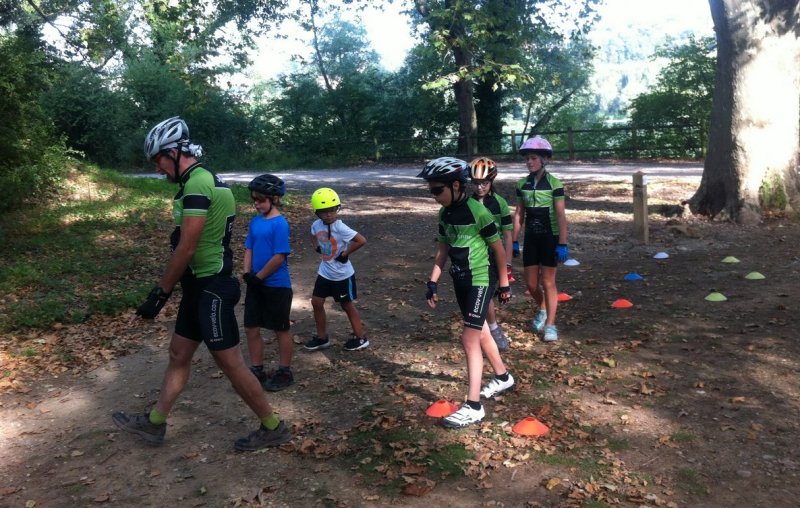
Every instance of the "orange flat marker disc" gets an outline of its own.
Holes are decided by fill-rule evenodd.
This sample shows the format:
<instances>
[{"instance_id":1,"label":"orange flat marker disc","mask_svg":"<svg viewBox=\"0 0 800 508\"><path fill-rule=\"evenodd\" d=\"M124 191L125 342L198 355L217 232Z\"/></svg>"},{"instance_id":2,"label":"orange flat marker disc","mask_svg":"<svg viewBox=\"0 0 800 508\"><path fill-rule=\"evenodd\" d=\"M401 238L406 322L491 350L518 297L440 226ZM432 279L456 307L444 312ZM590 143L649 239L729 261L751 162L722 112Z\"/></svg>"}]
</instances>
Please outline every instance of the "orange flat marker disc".
<instances>
[{"instance_id":1,"label":"orange flat marker disc","mask_svg":"<svg viewBox=\"0 0 800 508\"><path fill-rule=\"evenodd\" d=\"M534 417L526 417L511 428L516 434L531 436L540 436L545 434L550 430L547 426Z\"/></svg>"},{"instance_id":2,"label":"orange flat marker disc","mask_svg":"<svg viewBox=\"0 0 800 508\"><path fill-rule=\"evenodd\" d=\"M622 309L627 308L633 307L634 304L628 300L624 299L618 299L612 304L612 308Z\"/></svg>"},{"instance_id":3,"label":"orange flat marker disc","mask_svg":"<svg viewBox=\"0 0 800 508\"><path fill-rule=\"evenodd\" d=\"M456 405L446 400L438 400L431 405L426 411L426 415L434 417L443 417L448 416L456 411L458 408Z\"/></svg>"}]
</instances>

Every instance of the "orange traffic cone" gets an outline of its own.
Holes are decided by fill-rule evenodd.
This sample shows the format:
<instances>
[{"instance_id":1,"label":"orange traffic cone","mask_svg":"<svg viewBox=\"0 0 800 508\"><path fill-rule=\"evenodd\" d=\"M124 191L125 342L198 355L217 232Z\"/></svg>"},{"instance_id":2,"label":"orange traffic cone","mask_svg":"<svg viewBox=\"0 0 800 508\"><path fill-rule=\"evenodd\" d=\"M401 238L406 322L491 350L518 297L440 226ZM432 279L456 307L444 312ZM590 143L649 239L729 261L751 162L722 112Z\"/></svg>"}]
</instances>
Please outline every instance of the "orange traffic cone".
<instances>
[{"instance_id":1,"label":"orange traffic cone","mask_svg":"<svg viewBox=\"0 0 800 508\"><path fill-rule=\"evenodd\" d=\"M431 405L426 411L426 415L433 417L445 417L455 412L458 408L456 405L446 400L438 400Z\"/></svg>"},{"instance_id":2,"label":"orange traffic cone","mask_svg":"<svg viewBox=\"0 0 800 508\"><path fill-rule=\"evenodd\" d=\"M518 434L530 436L540 436L545 434L550 430L547 426L534 417L526 417L512 427L513 431Z\"/></svg>"},{"instance_id":3,"label":"orange traffic cone","mask_svg":"<svg viewBox=\"0 0 800 508\"><path fill-rule=\"evenodd\" d=\"M634 304L628 300L624 299L618 299L611 305L613 309L614 308L621 309L633 307Z\"/></svg>"},{"instance_id":4,"label":"orange traffic cone","mask_svg":"<svg viewBox=\"0 0 800 508\"><path fill-rule=\"evenodd\" d=\"M571 300L572 298L571 296L567 294L562 292L563 293L559 293L557 298L558 300L558 302L565 302Z\"/></svg>"}]
</instances>

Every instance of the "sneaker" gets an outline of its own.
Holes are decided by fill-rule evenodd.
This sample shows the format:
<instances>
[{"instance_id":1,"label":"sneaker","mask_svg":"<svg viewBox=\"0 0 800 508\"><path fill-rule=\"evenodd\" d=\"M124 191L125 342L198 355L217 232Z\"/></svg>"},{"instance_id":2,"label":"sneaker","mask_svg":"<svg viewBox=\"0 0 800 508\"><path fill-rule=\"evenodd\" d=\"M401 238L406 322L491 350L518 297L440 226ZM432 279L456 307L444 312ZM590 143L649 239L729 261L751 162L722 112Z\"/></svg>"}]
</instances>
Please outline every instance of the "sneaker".
<instances>
[{"instance_id":1,"label":"sneaker","mask_svg":"<svg viewBox=\"0 0 800 508\"><path fill-rule=\"evenodd\" d=\"M509 341L507 337L499 326L495 329L490 331L492 337L497 345L499 351L503 352L509 350Z\"/></svg>"},{"instance_id":2,"label":"sneaker","mask_svg":"<svg viewBox=\"0 0 800 508\"><path fill-rule=\"evenodd\" d=\"M262 385L262 386L266 383L268 379L266 374L263 369L263 367L259 368L252 366L248 368L250 369L250 370L255 376Z\"/></svg>"},{"instance_id":3,"label":"sneaker","mask_svg":"<svg viewBox=\"0 0 800 508\"><path fill-rule=\"evenodd\" d=\"M543 340L549 342L558 341L558 336L557 327L554 325L548 325L544 327L544 335Z\"/></svg>"},{"instance_id":4,"label":"sneaker","mask_svg":"<svg viewBox=\"0 0 800 508\"><path fill-rule=\"evenodd\" d=\"M362 337L354 336L346 342L344 346L344 350L353 351L363 349L369 347L369 341L366 336Z\"/></svg>"},{"instance_id":5,"label":"sneaker","mask_svg":"<svg viewBox=\"0 0 800 508\"><path fill-rule=\"evenodd\" d=\"M503 381L496 377L495 377L484 386L480 393L481 397L488 399L508 390L514 387L515 383L513 376L509 373L507 381Z\"/></svg>"},{"instance_id":6,"label":"sneaker","mask_svg":"<svg viewBox=\"0 0 800 508\"><path fill-rule=\"evenodd\" d=\"M270 430L262 425L260 427L245 438L239 438L234 443L234 448L239 451L254 451L269 447L276 447L291 440L293 437L283 421L281 421L276 429Z\"/></svg>"},{"instance_id":7,"label":"sneaker","mask_svg":"<svg viewBox=\"0 0 800 508\"><path fill-rule=\"evenodd\" d=\"M331 346L331 342L327 334L324 339L320 338L316 334L312 334L312 339L304 344L304 348L309 351L314 351L327 348Z\"/></svg>"},{"instance_id":8,"label":"sneaker","mask_svg":"<svg viewBox=\"0 0 800 508\"><path fill-rule=\"evenodd\" d=\"M485 411L482 406L479 410L472 409L468 404L464 404L459 410L446 417L442 418L441 422L443 426L450 428L461 428L482 421L485 416Z\"/></svg>"},{"instance_id":9,"label":"sneaker","mask_svg":"<svg viewBox=\"0 0 800 508\"><path fill-rule=\"evenodd\" d=\"M117 427L127 432L138 435L150 444L159 445L163 444L166 428L166 423L158 425L151 423L148 414L132 416L128 416L124 412L120 411L112 414L112 419Z\"/></svg>"},{"instance_id":10,"label":"sneaker","mask_svg":"<svg viewBox=\"0 0 800 508\"><path fill-rule=\"evenodd\" d=\"M547 319L547 315L546 310L539 309L535 315L532 321L532 328L535 333L540 333L543 329L545 325Z\"/></svg>"},{"instance_id":11,"label":"sneaker","mask_svg":"<svg viewBox=\"0 0 800 508\"><path fill-rule=\"evenodd\" d=\"M273 376L266 382L261 384L266 391L279 391L284 389L291 385L294 381L292 372L290 368L279 367Z\"/></svg>"}]
</instances>

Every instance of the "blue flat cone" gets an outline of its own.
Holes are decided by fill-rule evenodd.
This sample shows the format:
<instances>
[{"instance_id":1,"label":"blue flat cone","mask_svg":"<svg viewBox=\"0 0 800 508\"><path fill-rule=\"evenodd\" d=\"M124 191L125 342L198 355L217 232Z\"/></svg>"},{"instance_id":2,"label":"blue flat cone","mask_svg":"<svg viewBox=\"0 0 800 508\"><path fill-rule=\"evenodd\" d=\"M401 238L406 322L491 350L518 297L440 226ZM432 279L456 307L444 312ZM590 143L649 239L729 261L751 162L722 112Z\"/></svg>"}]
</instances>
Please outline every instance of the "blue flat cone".
<instances>
[{"instance_id":1,"label":"blue flat cone","mask_svg":"<svg viewBox=\"0 0 800 508\"><path fill-rule=\"evenodd\" d=\"M656 253L653 257L656 259L665 259L669 258L669 256L666 252L662 252L664 251Z\"/></svg>"},{"instance_id":2,"label":"blue flat cone","mask_svg":"<svg viewBox=\"0 0 800 508\"><path fill-rule=\"evenodd\" d=\"M638 281L643 279L643 277L637 273L636 272L633 272L629 273L624 276L624 280L631 281Z\"/></svg>"}]
</instances>

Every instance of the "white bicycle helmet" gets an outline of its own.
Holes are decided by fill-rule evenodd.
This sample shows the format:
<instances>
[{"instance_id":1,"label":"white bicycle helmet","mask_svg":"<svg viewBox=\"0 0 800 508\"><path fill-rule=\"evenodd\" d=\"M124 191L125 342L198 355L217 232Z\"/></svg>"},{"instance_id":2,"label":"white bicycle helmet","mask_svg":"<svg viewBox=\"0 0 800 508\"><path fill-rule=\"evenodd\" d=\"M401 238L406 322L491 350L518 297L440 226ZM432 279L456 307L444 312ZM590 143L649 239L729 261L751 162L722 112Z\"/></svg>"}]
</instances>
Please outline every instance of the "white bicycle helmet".
<instances>
[{"instance_id":1,"label":"white bicycle helmet","mask_svg":"<svg viewBox=\"0 0 800 508\"><path fill-rule=\"evenodd\" d=\"M537 136L526 139L520 147L519 152L521 155L525 155L529 153L533 153L541 156L552 157L553 151L551 144L546 139L539 136Z\"/></svg>"},{"instance_id":2,"label":"white bicycle helmet","mask_svg":"<svg viewBox=\"0 0 800 508\"><path fill-rule=\"evenodd\" d=\"M161 151L173 148L180 148L183 152L189 144L189 130L187 125L184 120L177 116L165 120L154 126L146 136L144 144L144 152L146 160L151 160Z\"/></svg>"},{"instance_id":3,"label":"white bicycle helmet","mask_svg":"<svg viewBox=\"0 0 800 508\"><path fill-rule=\"evenodd\" d=\"M425 165L423 169L417 176L426 180L431 180L445 182L460 181L465 183L468 179L469 171L469 165L463 160L451 157L442 157L432 160Z\"/></svg>"}]
</instances>

